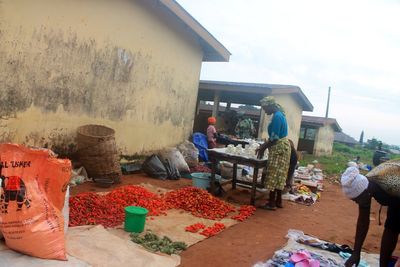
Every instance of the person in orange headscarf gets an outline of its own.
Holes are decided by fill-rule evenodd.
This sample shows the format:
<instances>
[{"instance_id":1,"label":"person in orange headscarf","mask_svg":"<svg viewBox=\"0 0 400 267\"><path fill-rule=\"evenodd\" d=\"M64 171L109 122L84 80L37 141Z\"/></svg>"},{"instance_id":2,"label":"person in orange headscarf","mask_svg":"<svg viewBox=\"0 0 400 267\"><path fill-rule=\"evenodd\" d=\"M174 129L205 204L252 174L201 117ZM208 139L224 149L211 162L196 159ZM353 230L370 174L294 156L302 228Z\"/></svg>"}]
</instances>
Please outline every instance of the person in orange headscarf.
<instances>
[{"instance_id":1,"label":"person in orange headscarf","mask_svg":"<svg viewBox=\"0 0 400 267\"><path fill-rule=\"evenodd\" d=\"M216 136L217 136L217 132L215 126L216 122L216 118L214 117L209 117L208 119L208 123L209 125L207 129L207 137L208 145L210 149L215 148L217 147Z\"/></svg>"}]
</instances>

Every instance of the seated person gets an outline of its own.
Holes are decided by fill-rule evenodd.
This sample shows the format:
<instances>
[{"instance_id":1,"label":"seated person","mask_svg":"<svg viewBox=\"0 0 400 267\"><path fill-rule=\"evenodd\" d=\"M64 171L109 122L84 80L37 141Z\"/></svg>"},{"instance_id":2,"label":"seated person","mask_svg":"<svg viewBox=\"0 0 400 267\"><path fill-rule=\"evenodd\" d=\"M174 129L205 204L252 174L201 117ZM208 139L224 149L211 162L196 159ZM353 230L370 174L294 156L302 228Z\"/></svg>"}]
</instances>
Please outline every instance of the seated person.
<instances>
[{"instance_id":1,"label":"seated person","mask_svg":"<svg viewBox=\"0 0 400 267\"><path fill-rule=\"evenodd\" d=\"M208 119L208 123L209 125L207 129L207 135L208 147L209 149L216 148L217 146L217 132L215 126L216 122L216 118L214 117L209 117Z\"/></svg>"}]
</instances>

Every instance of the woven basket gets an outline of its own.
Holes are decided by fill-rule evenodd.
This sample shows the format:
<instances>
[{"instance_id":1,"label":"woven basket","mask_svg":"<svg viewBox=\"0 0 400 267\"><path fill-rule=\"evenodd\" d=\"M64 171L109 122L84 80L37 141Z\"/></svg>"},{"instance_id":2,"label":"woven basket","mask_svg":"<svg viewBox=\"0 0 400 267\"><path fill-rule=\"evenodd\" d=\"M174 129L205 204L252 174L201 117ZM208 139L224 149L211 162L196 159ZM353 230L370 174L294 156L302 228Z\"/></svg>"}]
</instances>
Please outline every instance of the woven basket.
<instances>
[{"instance_id":1,"label":"woven basket","mask_svg":"<svg viewBox=\"0 0 400 267\"><path fill-rule=\"evenodd\" d=\"M111 179L115 182L119 182L121 174L121 170L119 162L119 157L115 140L115 132L113 129L100 125L86 125L78 127L77 131L77 147L80 160L86 169L90 177L96 180L96 178L106 178Z\"/></svg>"}]
</instances>

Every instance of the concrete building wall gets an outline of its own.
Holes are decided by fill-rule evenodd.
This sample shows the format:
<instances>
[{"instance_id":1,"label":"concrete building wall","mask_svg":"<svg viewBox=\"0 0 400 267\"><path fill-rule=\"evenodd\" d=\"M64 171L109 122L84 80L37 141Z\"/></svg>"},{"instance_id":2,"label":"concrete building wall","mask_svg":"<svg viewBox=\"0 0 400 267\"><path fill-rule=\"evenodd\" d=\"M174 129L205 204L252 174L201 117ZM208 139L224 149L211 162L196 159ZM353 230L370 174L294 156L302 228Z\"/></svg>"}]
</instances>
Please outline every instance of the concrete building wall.
<instances>
[{"instance_id":1,"label":"concrete building wall","mask_svg":"<svg viewBox=\"0 0 400 267\"><path fill-rule=\"evenodd\" d=\"M314 155L319 156L328 155L332 154L334 137L334 131L331 125L326 125L324 126L319 128L316 135L314 147Z\"/></svg>"},{"instance_id":2,"label":"concrete building wall","mask_svg":"<svg viewBox=\"0 0 400 267\"><path fill-rule=\"evenodd\" d=\"M288 125L288 138L292 140L296 148L297 148L299 137L301 121L302 112L302 108L299 104L294 98L291 94L281 94L277 95L274 95L276 102L280 104L284 108L287 121ZM271 120L272 116L265 115L264 118L263 126L262 138L268 138L267 127Z\"/></svg>"},{"instance_id":3,"label":"concrete building wall","mask_svg":"<svg viewBox=\"0 0 400 267\"><path fill-rule=\"evenodd\" d=\"M130 1L126 0L1 0L0 5L0 86L0 142L16 142L31 145L62 149L73 148L77 127L86 124L104 124L116 130L116 140L122 153L131 154L154 150L181 142L189 136L192 129L203 52L194 36L182 25L161 11L161 6L157 1L147 0Z\"/></svg>"}]
</instances>

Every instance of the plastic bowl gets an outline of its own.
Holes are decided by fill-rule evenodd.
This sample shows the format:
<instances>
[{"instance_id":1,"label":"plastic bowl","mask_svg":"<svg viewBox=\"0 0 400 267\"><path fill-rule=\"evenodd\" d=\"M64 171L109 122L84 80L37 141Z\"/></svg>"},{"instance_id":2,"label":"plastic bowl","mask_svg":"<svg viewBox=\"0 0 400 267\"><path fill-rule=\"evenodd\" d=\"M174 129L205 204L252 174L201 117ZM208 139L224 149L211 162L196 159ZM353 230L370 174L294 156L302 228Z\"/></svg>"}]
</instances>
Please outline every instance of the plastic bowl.
<instances>
[{"instance_id":1,"label":"plastic bowl","mask_svg":"<svg viewBox=\"0 0 400 267\"><path fill-rule=\"evenodd\" d=\"M206 189L211 186L210 185L211 174L209 173L191 173L192 178L192 182L193 186L204 189ZM215 180L220 182L221 176L216 174L215 176Z\"/></svg>"}]
</instances>

